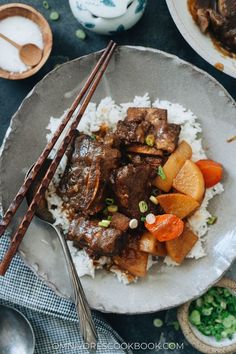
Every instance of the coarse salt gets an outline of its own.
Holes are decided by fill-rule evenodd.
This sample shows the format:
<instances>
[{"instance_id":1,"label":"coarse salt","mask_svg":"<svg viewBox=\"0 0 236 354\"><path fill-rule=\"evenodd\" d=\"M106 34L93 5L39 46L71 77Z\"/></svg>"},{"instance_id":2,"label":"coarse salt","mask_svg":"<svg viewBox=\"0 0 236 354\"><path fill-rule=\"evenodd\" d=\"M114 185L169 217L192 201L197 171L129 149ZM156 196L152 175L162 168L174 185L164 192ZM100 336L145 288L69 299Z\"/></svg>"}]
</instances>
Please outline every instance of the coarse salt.
<instances>
[{"instance_id":1,"label":"coarse salt","mask_svg":"<svg viewBox=\"0 0 236 354\"><path fill-rule=\"evenodd\" d=\"M1 33L17 43L17 44L22 45L31 43L37 45L41 49L43 49L43 39L42 34L38 25L34 22L22 16L12 16L4 19L0 21L0 33ZM21 73L30 69L30 66L25 65L22 61L19 56L19 50L5 40L0 37L0 68L7 71L12 72L17 72Z\"/></svg>"}]
</instances>

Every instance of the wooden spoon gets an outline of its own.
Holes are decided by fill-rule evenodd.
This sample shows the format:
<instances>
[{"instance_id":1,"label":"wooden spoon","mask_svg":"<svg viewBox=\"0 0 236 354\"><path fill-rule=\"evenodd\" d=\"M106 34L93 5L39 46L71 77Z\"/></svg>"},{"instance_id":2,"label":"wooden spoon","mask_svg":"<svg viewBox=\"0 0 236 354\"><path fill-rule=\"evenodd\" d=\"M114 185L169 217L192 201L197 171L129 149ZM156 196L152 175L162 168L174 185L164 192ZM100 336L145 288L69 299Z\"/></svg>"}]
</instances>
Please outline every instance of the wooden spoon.
<instances>
[{"instance_id":1,"label":"wooden spoon","mask_svg":"<svg viewBox=\"0 0 236 354\"><path fill-rule=\"evenodd\" d=\"M4 39L5 40L11 44L19 50L19 55L24 64L28 65L29 66L36 66L40 61L42 57L43 52L42 51L39 47L34 44L31 43L23 45L22 46L18 44L9 38L4 35L0 33L0 38Z\"/></svg>"}]
</instances>

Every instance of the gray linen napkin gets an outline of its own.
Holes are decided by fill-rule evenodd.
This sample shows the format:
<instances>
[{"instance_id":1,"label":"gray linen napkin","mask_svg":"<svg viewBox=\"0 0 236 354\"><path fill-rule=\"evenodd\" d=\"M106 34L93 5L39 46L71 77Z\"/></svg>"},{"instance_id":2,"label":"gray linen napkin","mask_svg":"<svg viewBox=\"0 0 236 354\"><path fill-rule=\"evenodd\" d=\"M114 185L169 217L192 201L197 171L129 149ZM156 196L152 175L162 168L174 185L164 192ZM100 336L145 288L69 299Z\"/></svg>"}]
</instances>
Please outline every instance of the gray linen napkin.
<instances>
[{"instance_id":1,"label":"gray linen napkin","mask_svg":"<svg viewBox=\"0 0 236 354\"><path fill-rule=\"evenodd\" d=\"M0 303L17 308L28 318L32 325L35 333L36 341L36 345L35 354L45 354L66 353L70 354L79 353L88 353L87 348L83 343L79 333L79 328L78 321L74 304L68 300L59 297L39 279L36 276L24 263L17 254L4 278L0 276ZM132 353L127 346L119 336L109 325L103 318L100 313L93 311L93 316L99 336L99 340L97 353L108 354ZM0 241L0 258L1 260L9 244L8 236L4 236Z\"/></svg>"}]
</instances>

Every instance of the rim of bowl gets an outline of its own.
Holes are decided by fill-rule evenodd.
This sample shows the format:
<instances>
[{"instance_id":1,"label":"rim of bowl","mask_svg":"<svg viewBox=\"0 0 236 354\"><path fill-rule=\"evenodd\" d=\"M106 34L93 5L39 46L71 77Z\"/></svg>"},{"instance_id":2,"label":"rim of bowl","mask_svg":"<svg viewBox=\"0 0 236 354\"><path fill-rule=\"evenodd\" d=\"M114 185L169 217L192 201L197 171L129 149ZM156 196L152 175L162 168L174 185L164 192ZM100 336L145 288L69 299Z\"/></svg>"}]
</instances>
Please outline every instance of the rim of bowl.
<instances>
[{"instance_id":1,"label":"rim of bowl","mask_svg":"<svg viewBox=\"0 0 236 354\"><path fill-rule=\"evenodd\" d=\"M236 79L236 71L234 66L234 62L232 63L222 63L221 57L226 58L229 60L231 59L228 55L224 56L220 51L216 49L212 40L209 36L204 35L204 40L208 40L208 44L213 50L214 48L215 53L209 53L211 52L202 46L200 41L198 41L194 35L192 35L191 29L188 28L182 20L182 18L180 15L181 12L178 11L178 7L175 1L170 0L166 0L167 5L172 18L174 22L180 33L186 41L198 55L199 55L207 62L219 71L224 73ZM216 66L218 63L223 64L225 68L221 69ZM187 0L182 0L183 2L187 2ZM192 17L189 11L189 17ZM195 23L194 26L195 28Z\"/></svg>"},{"instance_id":2,"label":"rim of bowl","mask_svg":"<svg viewBox=\"0 0 236 354\"><path fill-rule=\"evenodd\" d=\"M11 72L0 68L0 77L5 79L16 80L24 79L29 77L37 73L41 69L48 59L50 55L52 49L53 39L52 31L48 22L45 18L41 13L31 6L25 4L19 3L13 3L0 6L0 12L10 9L10 10L15 8L24 10L32 14L38 18L41 23L40 29L44 39L45 33L48 37L46 44L44 41L43 55L41 60L38 65L30 69L23 72ZM39 25L35 20L31 19L34 22ZM10 14L6 18L11 16ZM22 15L23 16L27 18L26 16Z\"/></svg>"}]
</instances>

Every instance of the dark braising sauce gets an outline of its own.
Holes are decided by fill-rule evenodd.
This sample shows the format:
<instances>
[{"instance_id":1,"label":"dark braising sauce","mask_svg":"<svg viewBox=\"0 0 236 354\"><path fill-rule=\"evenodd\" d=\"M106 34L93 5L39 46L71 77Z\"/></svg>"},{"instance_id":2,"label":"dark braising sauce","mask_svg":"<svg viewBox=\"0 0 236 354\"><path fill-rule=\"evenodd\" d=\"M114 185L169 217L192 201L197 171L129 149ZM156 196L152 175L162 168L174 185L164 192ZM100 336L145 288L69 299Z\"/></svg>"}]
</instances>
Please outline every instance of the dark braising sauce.
<instances>
[{"instance_id":1,"label":"dark braising sauce","mask_svg":"<svg viewBox=\"0 0 236 354\"><path fill-rule=\"evenodd\" d=\"M228 56L232 58L236 58L236 34L234 34L234 40L231 41L231 43L228 42L225 35L226 32L230 31L236 33L236 14L234 11L233 14L234 15L225 17L226 21L226 25L222 26L222 30L216 29L210 24L206 32L208 33L212 40L214 45L223 55ZM188 7L191 14L195 22L199 26L198 14L197 13L199 9L209 9L214 11L219 14L218 4L218 0L188 0ZM229 2L232 1L233 3L233 0L228 0Z\"/></svg>"}]
</instances>

